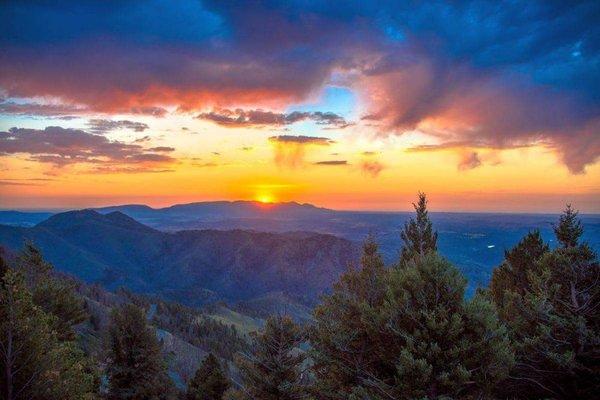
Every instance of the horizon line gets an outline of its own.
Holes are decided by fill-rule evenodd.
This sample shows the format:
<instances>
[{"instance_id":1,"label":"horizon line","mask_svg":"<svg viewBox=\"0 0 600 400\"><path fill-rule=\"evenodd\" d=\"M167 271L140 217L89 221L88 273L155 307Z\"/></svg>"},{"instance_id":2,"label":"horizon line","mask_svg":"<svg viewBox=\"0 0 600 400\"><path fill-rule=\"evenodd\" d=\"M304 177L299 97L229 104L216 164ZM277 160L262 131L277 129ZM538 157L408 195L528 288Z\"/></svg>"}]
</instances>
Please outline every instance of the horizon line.
<instances>
[{"instance_id":1,"label":"horizon line","mask_svg":"<svg viewBox=\"0 0 600 400\"><path fill-rule=\"evenodd\" d=\"M33 213L37 212L52 213L58 213L82 210L96 210L106 208L133 206L147 207L153 210L158 210L165 209L177 206L183 206L195 204L224 203L252 203L258 206L269 206L291 204L296 204L300 206L310 206L315 208L334 212L345 213L401 214L408 213L413 213L414 209L410 208L399 210L355 209L339 209L326 207L310 203L306 203L295 201L265 202L261 202L257 200L215 200L195 201L184 203L174 203L160 207L154 207L144 203L122 203L96 206L70 207L69 206L61 207L0 207L0 212L14 212ZM563 210L555 211L518 211L496 210L428 210L433 214L494 214L517 215L560 215ZM592 216L600 216L600 212L579 212L579 215Z\"/></svg>"}]
</instances>

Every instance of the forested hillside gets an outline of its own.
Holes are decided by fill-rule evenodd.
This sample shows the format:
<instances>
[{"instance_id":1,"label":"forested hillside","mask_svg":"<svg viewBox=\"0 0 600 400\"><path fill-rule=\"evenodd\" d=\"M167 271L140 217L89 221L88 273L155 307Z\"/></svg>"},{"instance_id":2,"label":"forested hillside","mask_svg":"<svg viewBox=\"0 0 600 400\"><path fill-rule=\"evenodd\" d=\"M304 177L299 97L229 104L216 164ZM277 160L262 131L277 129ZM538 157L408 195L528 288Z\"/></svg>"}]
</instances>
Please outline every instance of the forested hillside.
<instances>
[{"instance_id":1,"label":"forested hillside","mask_svg":"<svg viewBox=\"0 0 600 400\"><path fill-rule=\"evenodd\" d=\"M237 230L229 231L206 230L183 231L167 233L150 228L119 212L114 212L104 215L92 210L84 210L57 214L31 228L0 226L0 243L16 252L28 240L32 241L57 268L90 283L98 283L112 290L124 286L135 292L154 294L190 305L201 305L219 301L238 302L258 299L288 299L300 305L314 305L320 294L324 293L358 256L358 247L352 242L329 235L301 232L276 234Z\"/></svg>"}]
</instances>

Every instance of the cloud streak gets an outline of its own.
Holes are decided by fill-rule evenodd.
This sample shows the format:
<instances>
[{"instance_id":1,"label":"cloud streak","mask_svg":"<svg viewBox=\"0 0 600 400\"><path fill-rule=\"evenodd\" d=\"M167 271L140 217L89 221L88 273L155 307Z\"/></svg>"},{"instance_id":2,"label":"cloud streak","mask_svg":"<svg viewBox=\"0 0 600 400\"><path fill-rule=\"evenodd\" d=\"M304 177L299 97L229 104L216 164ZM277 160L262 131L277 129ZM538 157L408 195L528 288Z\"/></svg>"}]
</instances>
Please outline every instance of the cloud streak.
<instances>
[{"instance_id":1,"label":"cloud streak","mask_svg":"<svg viewBox=\"0 0 600 400\"><path fill-rule=\"evenodd\" d=\"M89 130L94 133L104 134L115 130L122 129L126 129L131 130L135 132L142 132L150 128L148 125L144 123L127 120L118 120L96 119L92 119L88 121Z\"/></svg>"},{"instance_id":2,"label":"cloud streak","mask_svg":"<svg viewBox=\"0 0 600 400\"><path fill-rule=\"evenodd\" d=\"M81 130L51 126L44 129L11 128L7 131L0 132L0 156L24 154L28 155L30 160L51 164L57 167L61 167L74 164L98 164L97 169L116 168L121 168L128 165L135 164L137 170L152 169L159 165L166 165L174 163L175 159L167 155L148 151L139 145L108 140L105 136L91 133Z\"/></svg>"},{"instance_id":3,"label":"cloud streak","mask_svg":"<svg viewBox=\"0 0 600 400\"><path fill-rule=\"evenodd\" d=\"M323 161L319 161L314 163L315 165L328 166L344 166L348 165L348 161L346 160L325 160Z\"/></svg>"},{"instance_id":4,"label":"cloud streak","mask_svg":"<svg viewBox=\"0 0 600 400\"><path fill-rule=\"evenodd\" d=\"M233 128L246 127L279 127L288 125L303 121L313 121L320 125L324 125L341 129L351 125L341 116L331 112L301 112L297 111L289 113L278 113L258 109L254 110L246 110L238 109L234 110L222 109L198 114L195 118L212 122L222 126Z\"/></svg>"}]
</instances>

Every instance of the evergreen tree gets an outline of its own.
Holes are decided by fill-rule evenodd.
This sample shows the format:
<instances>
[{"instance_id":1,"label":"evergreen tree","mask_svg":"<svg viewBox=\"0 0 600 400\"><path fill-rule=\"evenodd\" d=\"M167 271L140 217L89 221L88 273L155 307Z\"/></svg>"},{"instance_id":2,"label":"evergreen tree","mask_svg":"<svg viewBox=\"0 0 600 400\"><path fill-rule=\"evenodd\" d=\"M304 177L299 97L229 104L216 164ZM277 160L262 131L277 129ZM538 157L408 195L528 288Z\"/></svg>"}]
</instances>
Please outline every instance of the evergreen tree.
<instances>
[{"instance_id":1,"label":"evergreen tree","mask_svg":"<svg viewBox=\"0 0 600 400\"><path fill-rule=\"evenodd\" d=\"M391 374L391 362L382 362L390 356L386 349L388 337L384 328L385 322L382 310L386 292L385 278L386 272L382 258L378 251L378 246L370 236L364 243L360 269L347 271L334 286L333 293L329 296L324 297L322 304L317 307L314 312L315 322L310 331L311 344L313 348L312 357L314 363L313 370L317 379L317 389L320 398L345 399L361 384L365 375L374 375Z\"/></svg>"},{"instance_id":2,"label":"evergreen tree","mask_svg":"<svg viewBox=\"0 0 600 400\"><path fill-rule=\"evenodd\" d=\"M488 394L497 382L505 377L513 359L506 332L498 320L493 306L480 295L465 303L464 297L465 280L455 268L434 253L429 252L420 257L414 257L401 267L390 270L385 269L372 243L366 243L362 262L364 268L344 274L332 292L315 311L315 322L311 332L316 383L316 397L322 399L404 399L451 396L458 398Z\"/></svg>"},{"instance_id":3,"label":"evergreen tree","mask_svg":"<svg viewBox=\"0 0 600 400\"><path fill-rule=\"evenodd\" d=\"M600 357L600 319L598 315L600 292L600 268L596 256L586 243L578 243L582 230L580 221L576 219L577 212L568 206L555 229L556 236L562 246L552 251L546 249L541 255L537 254L524 264L522 274L526 279L517 280L506 270L502 273L494 274L492 294L500 315L508 327L516 353L517 362L509 380L501 386L500 395L524 398L550 397L555 398L589 398L600 391L600 369L597 364Z\"/></svg>"},{"instance_id":4,"label":"evergreen tree","mask_svg":"<svg viewBox=\"0 0 600 400\"><path fill-rule=\"evenodd\" d=\"M569 247L573 247L577 246L580 238L583 233L583 227L581 222L578 218L578 211L574 210L570 204L568 204L559 219L559 223L553 228L557 239L562 246L566 248Z\"/></svg>"},{"instance_id":5,"label":"evergreen tree","mask_svg":"<svg viewBox=\"0 0 600 400\"><path fill-rule=\"evenodd\" d=\"M38 284L33 291L33 297L34 303L40 306L45 312L53 314L56 318L54 320L53 328L57 333L60 340L75 340L76 336L73 327L87 319L87 315L85 311L83 299L77 295L72 285L65 280L47 276L40 280Z\"/></svg>"},{"instance_id":6,"label":"evergreen tree","mask_svg":"<svg viewBox=\"0 0 600 400\"><path fill-rule=\"evenodd\" d=\"M503 263L493 271L490 286L490 290L493 301L497 305L502 305L499 308L500 313L509 312L504 308L505 300L505 296L511 296L510 293L517 293L523 295L530 287L528 275L532 269L541 258L545 254L549 251L548 245L544 243L538 229L527 234L513 249L506 251Z\"/></svg>"},{"instance_id":7,"label":"evergreen tree","mask_svg":"<svg viewBox=\"0 0 600 400\"><path fill-rule=\"evenodd\" d=\"M9 269L8 264L5 258L5 250L1 245L0 248L0 283L4 275L8 270Z\"/></svg>"},{"instance_id":8,"label":"evergreen tree","mask_svg":"<svg viewBox=\"0 0 600 400\"><path fill-rule=\"evenodd\" d=\"M87 319L83 301L76 293L72 284L65 279L53 275L53 266L43 258L42 253L29 241L19 255L17 262L18 269L24 272L33 293L33 302L46 312L57 317L53 321L53 328L57 333L60 340L75 340L75 334L73 327Z\"/></svg>"},{"instance_id":9,"label":"evergreen tree","mask_svg":"<svg viewBox=\"0 0 600 400\"><path fill-rule=\"evenodd\" d=\"M429 253L422 257L415 258L402 268L393 269L390 275L389 289L384 311L393 337L387 349L397 357L394 363L395 371L393 378L381 377L368 383L375 388L371 391L381 399L391 395L399 399L452 397L457 398L478 398L489 395L497 382L505 378L513 361L513 356L505 329L498 320L492 304L479 295L469 301L463 300L466 281L455 267L435 253Z\"/></svg>"},{"instance_id":10,"label":"evergreen tree","mask_svg":"<svg viewBox=\"0 0 600 400\"><path fill-rule=\"evenodd\" d=\"M230 383L218 359L211 353L204 360L196 372L194 378L189 382L185 400L221 400L225 391L229 388Z\"/></svg>"},{"instance_id":11,"label":"evergreen tree","mask_svg":"<svg viewBox=\"0 0 600 400\"><path fill-rule=\"evenodd\" d=\"M412 218L404 224L404 228L401 233L401 238L404 243L400 257L400 265L404 265L414 257L422 256L429 252L437 252L437 232L434 232L431 221L429 218L427 208L427 199L424 193L419 192L418 197L418 203L413 205L416 212L416 218Z\"/></svg>"},{"instance_id":12,"label":"evergreen tree","mask_svg":"<svg viewBox=\"0 0 600 400\"><path fill-rule=\"evenodd\" d=\"M303 399L307 397L306 388L303 383L304 377L302 369L306 356L299 348L305 339L301 329L288 316L269 317L262 333L253 335L252 354L241 354L236 361L243 381L244 387L242 391L245 397L254 400L292 400Z\"/></svg>"},{"instance_id":13,"label":"evergreen tree","mask_svg":"<svg viewBox=\"0 0 600 400\"><path fill-rule=\"evenodd\" d=\"M27 241L24 247L20 252L16 260L17 266L24 274L29 287L34 287L39 278L45 276L52 271L52 265L45 260L41 252L31 241Z\"/></svg>"},{"instance_id":14,"label":"evergreen tree","mask_svg":"<svg viewBox=\"0 0 600 400\"><path fill-rule=\"evenodd\" d=\"M110 361L108 367L108 375L109 381L108 398L112 400L160 400L173 398L173 390L172 385L167 375L161 353L160 346L152 329L146 325L146 321L143 311L138 307L132 304L128 304L113 311L109 330L110 342Z\"/></svg>"},{"instance_id":15,"label":"evergreen tree","mask_svg":"<svg viewBox=\"0 0 600 400\"><path fill-rule=\"evenodd\" d=\"M4 399L11 400L19 399L42 400L84 400L94 398L94 376L88 372L89 366L82 353L73 342L60 342L52 329L54 316L45 313L33 303L32 295L25 285L22 275L16 271L8 270L4 276L0 289L0 369L2 373L0 377L0 390Z\"/></svg>"}]
</instances>

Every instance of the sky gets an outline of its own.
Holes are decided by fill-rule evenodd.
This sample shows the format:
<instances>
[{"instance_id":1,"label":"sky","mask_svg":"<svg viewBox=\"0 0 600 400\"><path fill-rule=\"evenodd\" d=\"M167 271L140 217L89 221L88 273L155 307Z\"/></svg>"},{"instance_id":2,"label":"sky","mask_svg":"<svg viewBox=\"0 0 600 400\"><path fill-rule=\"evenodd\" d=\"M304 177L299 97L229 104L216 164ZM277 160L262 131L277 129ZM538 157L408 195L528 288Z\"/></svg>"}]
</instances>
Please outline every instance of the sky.
<instances>
[{"instance_id":1,"label":"sky","mask_svg":"<svg viewBox=\"0 0 600 400\"><path fill-rule=\"evenodd\" d=\"M338 209L361 210L408 210L418 191L427 192L433 211L560 212L566 202L587 213L600 213L600 4L595 1L360 1L204 1L194 0L106 1L9 1L0 3L0 208L34 209L75 208L132 203L162 206L185 202L218 200L297 201Z\"/></svg>"}]
</instances>

